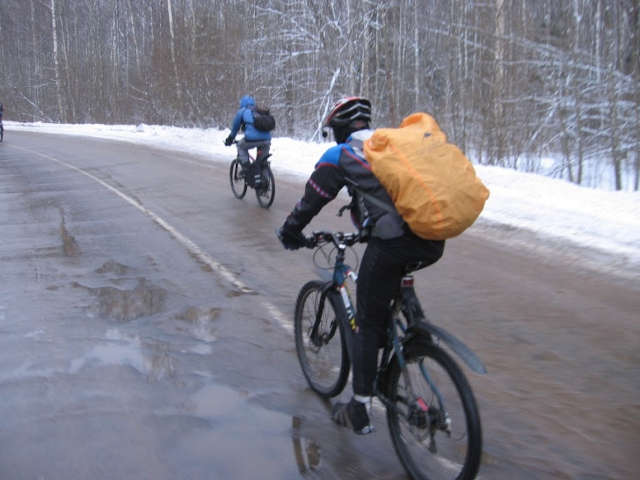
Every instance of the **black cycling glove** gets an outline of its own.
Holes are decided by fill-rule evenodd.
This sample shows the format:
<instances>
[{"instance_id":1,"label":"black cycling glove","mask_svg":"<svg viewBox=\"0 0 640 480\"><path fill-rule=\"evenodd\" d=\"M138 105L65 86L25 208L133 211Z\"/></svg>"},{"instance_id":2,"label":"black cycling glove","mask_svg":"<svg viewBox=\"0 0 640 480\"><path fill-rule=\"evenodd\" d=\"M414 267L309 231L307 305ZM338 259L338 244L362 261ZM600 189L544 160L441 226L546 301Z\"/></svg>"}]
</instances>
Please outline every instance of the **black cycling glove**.
<instances>
[{"instance_id":1,"label":"black cycling glove","mask_svg":"<svg viewBox=\"0 0 640 480\"><path fill-rule=\"evenodd\" d=\"M286 223L276 231L278 237L285 249L291 250L295 250L300 248L306 246L307 241L305 237L301 231L295 229L290 226Z\"/></svg>"}]
</instances>

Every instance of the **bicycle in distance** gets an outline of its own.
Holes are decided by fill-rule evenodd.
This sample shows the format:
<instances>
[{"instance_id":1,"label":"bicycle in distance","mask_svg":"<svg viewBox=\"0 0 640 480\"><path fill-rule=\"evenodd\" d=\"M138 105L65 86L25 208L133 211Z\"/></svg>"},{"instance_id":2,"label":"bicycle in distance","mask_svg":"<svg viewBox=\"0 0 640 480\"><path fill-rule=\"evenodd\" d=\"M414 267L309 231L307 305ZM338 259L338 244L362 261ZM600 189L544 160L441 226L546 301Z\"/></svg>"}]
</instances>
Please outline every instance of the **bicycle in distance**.
<instances>
[{"instance_id":1,"label":"bicycle in distance","mask_svg":"<svg viewBox=\"0 0 640 480\"><path fill-rule=\"evenodd\" d=\"M413 479L426 480L454 479L467 480L475 478L480 466L482 447L481 423L477 404L469 383L460 367L443 346L447 346L475 372L486 373L486 369L474 353L458 339L426 318L415 292L413 272L422 266L418 263L405 271L399 296L393 300L387 338L379 359L374 395L386 409L386 419L394 448L405 470ZM349 376L350 366L352 323L355 317L355 306L350 291L357 279L355 271L345 263L346 249L363 240L360 232L350 233L327 231L318 231L307 237L307 248L315 249L313 261L322 279L309 281L300 289L295 306L294 330L297 355L304 375L311 389L324 398L335 397L343 391ZM318 265L320 254L327 265Z\"/></svg>"},{"instance_id":2,"label":"bicycle in distance","mask_svg":"<svg viewBox=\"0 0 640 480\"><path fill-rule=\"evenodd\" d=\"M257 146L257 152L255 158L249 153L250 166L244 170L237 158L232 161L230 167L230 183L233 194L236 198L241 199L245 196L248 187L254 188L259 205L265 209L270 207L273 202L275 195L275 180L270 165L271 152L264 157L262 148Z\"/></svg>"}]
</instances>

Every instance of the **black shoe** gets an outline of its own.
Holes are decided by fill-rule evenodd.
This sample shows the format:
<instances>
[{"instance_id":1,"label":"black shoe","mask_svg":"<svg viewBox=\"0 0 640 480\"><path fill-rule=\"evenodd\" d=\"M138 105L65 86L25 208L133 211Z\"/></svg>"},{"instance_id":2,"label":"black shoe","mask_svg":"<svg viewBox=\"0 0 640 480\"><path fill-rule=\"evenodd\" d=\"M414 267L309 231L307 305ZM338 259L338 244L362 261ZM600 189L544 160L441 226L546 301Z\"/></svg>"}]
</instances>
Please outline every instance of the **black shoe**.
<instances>
[{"instance_id":1,"label":"black shoe","mask_svg":"<svg viewBox=\"0 0 640 480\"><path fill-rule=\"evenodd\" d=\"M249 165L243 169L243 176L245 181L248 186L253 188L255 186L254 179L254 175L252 174L252 170L250 165Z\"/></svg>"},{"instance_id":2,"label":"black shoe","mask_svg":"<svg viewBox=\"0 0 640 480\"><path fill-rule=\"evenodd\" d=\"M372 433L374 429L370 422L369 416L365 404L352 398L348 403L339 402L334 405L332 411L332 419L339 425L352 428L355 433L362 435Z\"/></svg>"}]
</instances>

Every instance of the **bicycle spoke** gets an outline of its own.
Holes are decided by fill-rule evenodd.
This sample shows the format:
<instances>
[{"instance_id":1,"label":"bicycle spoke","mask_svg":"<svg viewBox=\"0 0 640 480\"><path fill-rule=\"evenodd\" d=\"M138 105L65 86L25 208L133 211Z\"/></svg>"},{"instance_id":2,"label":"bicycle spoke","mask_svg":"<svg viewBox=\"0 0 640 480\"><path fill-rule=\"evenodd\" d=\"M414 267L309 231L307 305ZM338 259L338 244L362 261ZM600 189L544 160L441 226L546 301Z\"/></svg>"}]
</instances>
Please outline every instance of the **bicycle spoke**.
<instances>
[{"instance_id":1,"label":"bicycle spoke","mask_svg":"<svg viewBox=\"0 0 640 480\"><path fill-rule=\"evenodd\" d=\"M433 480L473 478L479 465L481 445L481 437L479 419L471 391L459 368L440 348L432 346L425 349L425 356L418 361L406 363L406 372L402 372L397 362L394 366L393 394L390 399L395 406L387 415L390 429L396 450L409 473L416 478ZM405 376L411 377L409 383Z\"/></svg>"},{"instance_id":2,"label":"bicycle spoke","mask_svg":"<svg viewBox=\"0 0 640 480\"><path fill-rule=\"evenodd\" d=\"M330 300L322 295L323 284L319 282L310 282L302 288L297 301L294 327L295 331L297 353L304 374L313 390L325 397L330 397L339 393L344 387L348 376L349 366L348 359L341 337L339 328L335 328L336 315ZM321 309L322 301L324 305Z\"/></svg>"},{"instance_id":3,"label":"bicycle spoke","mask_svg":"<svg viewBox=\"0 0 640 480\"><path fill-rule=\"evenodd\" d=\"M235 197L239 199L243 198L247 190L247 185L244 178L241 174L241 166L237 159L233 160L230 166L230 183L232 191Z\"/></svg>"},{"instance_id":4,"label":"bicycle spoke","mask_svg":"<svg viewBox=\"0 0 640 480\"><path fill-rule=\"evenodd\" d=\"M275 195L275 183L273 175L269 167L268 166L263 169L261 176L261 180L260 184L256 188L256 196L259 204L264 208L270 207L273 202Z\"/></svg>"}]
</instances>

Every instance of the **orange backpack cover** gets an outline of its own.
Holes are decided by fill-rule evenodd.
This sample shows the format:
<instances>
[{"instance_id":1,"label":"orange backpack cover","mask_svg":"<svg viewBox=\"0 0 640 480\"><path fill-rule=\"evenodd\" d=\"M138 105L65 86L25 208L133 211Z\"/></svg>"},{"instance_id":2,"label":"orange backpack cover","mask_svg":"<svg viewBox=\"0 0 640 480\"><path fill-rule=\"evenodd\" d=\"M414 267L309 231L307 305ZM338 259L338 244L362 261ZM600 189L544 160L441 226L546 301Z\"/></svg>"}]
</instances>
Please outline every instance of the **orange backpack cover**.
<instances>
[{"instance_id":1,"label":"orange backpack cover","mask_svg":"<svg viewBox=\"0 0 640 480\"><path fill-rule=\"evenodd\" d=\"M372 136L364 142L363 150L374 174L386 189L399 213L414 233L424 239L439 240L455 237L471 226L480 214L489 195L489 191L478 178L471 163L457 146L447 142L446 136L432 117L425 113L414 113L404 119L399 128L383 128L375 130Z\"/></svg>"}]
</instances>

